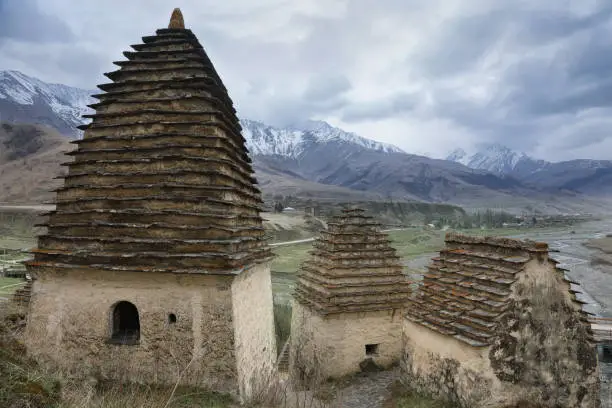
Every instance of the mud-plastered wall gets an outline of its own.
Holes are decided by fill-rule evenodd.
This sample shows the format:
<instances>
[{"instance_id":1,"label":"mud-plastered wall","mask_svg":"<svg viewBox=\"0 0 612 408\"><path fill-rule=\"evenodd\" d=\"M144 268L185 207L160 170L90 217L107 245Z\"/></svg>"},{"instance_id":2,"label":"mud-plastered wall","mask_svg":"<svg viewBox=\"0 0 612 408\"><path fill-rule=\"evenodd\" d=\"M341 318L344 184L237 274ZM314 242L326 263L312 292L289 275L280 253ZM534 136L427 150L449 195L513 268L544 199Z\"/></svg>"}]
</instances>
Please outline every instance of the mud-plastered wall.
<instances>
[{"instance_id":1,"label":"mud-plastered wall","mask_svg":"<svg viewBox=\"0 0 612 408\"><path fill-rule=\"evenodd\" d=\"M268 262L254 266L241 273L234 281L232 285L232 298L237 368L241 397L246 401L262 392L273 383L277 349L274 324L270 266Z\"/></svg>"},{"instance_id":2,"label":"mud-plastered wall","mask_svg":"<svg viewBox=\"0 0 612 408\"><path fill-rule=\"evenodd\" d=\"M173 384L180 378L180 383L233 393L238 392L232 309L231 276L184 276L172 274L149 273L95 272L90 270L85 273L74 271L51 277L41 276L35 281L26 330L26 345L29 353L51 368L69 376L84 378L91 376L95 378ZM122 301L131 302L138 311L140 334L137 344L114 344L110 340L112 332L112 313L116 304Z\"/></svg>"}]
</instances>

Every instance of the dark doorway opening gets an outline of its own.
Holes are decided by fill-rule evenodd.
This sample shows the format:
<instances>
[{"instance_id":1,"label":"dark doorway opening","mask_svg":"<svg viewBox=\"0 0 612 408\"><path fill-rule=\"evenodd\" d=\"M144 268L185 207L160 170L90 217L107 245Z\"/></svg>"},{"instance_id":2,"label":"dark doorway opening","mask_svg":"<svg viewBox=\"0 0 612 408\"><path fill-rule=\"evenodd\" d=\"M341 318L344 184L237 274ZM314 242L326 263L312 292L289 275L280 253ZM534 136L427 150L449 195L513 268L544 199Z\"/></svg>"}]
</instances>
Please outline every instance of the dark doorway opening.
<instances>
[{"instance_id":1,"label":"dark doorway opening","mask_svg":"<svg viewBox=\"0 0 612 408\"><path fill-rule=\"evenodd\" d=\"M111 342L115 344L138 344L140 337L140 326L138 310L132 303L125 301L121 301L114 306L112 317L112 327Z\"/></svg>"},{"instance_id":2,"label":"dark doorway opening","mask_svg":"<svg viewBox=\"0 0 612 408\"><path fill-rule=\"evenodd\" d=\"M365 346L366 356L373 356L378 354L378 344L366 344Z\"/></svg>"},{"instance_id":3,"label":"dark doorway opening","mask_svg":"<svg viewBox=\"0 0 612 408\"><path fill-rule=\"evenodd\" d=\"M177 320L177 318L175 314L174 313L170 313L168 316L168 323L171 324L175 324Z\"/></svg>"}]
</instances>

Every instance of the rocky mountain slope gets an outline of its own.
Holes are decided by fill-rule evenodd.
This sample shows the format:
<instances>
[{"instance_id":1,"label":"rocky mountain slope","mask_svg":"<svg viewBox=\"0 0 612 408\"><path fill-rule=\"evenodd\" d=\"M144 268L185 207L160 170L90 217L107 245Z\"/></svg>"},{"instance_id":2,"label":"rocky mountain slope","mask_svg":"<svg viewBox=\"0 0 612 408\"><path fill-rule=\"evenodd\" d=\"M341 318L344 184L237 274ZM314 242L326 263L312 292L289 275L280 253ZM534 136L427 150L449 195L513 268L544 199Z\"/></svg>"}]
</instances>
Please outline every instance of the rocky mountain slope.
<instances>
[{"instance_id":1,"label":"rocky mountain slope","mask_svg":"<svg viewBox=\"0 0 612 408\"><path fill-rule=\"evenodd\" d=\"M323 121L306 121L292 125L286 128L276 128L257 121L242 119L241 123L248 148L253 155L280 156L294 158L298 158L316 146L332 144L345 144L360 149L370 150L382 153L406 153L398 147L392 145L374 141L334 127Z\"/></svg>"},{"instance_id":2,"label":"rocky mountain slope","mask_svg":"<svg viewBox=\"0 0 612 408\"><path fill-rule=\"evenodd\" d=\"M242 119L243 133L254 160L254 166L264 194L268 197L280 194L332 200L416 200L429 202L457 204L472 207L496 207L511 210L538 203L551 203L552 207L561 211L576 197L565 194L561 201L556 191L554 195L542 191L541 184L527 182L507 169L527 159L508 157L496 163L481 156L478 167L475 160L461 164L466 158L457 156L453 161L432 159L403 152L399 147L370 140L342 130L320 121L307 121L284 128L276 128L257 121ZM0 120L11 122L25 122L47 125L70 137L80 137L74 126L86 122L80 116L89 109L85 106L93 101L89 95L97 92L46 83L14 71L0 72ZM55 166L65 158L56 158L48 171L37 169L43 179L58 174ZM0 157L0 165L4 166L15 161ZM17 197L13 192L9 195L1 193L0 200ZM594 175L585 171L581 184ZM597 174L597 180L605 180L606 174ZM47 149L49 155L58 150ZM28 193L28 200L36 196Z\"/></svg>"},{"instance_id":3,"label":"rocky mountain slope","mask_svg":"<svg viewBox=\"0 0 612 408\"><path fill-rule=\"evenodd\" d=\"M332 185L375 194L386 199L401 200L414 200L443 203L451 203L471 206L484 201L504 205L510 202L520 206L523 201L541 193L523 186L518 181L508 177L495 175L486 171L472 169L457 163L408 154L394 146L373 141L342 130L320 121L309 121L282 129L276 128L256 121L242 120L243 132L248 146L254 157L254 163L260 179L267 179L272 173L279 177L284 177L327 185Z\"/></svg>"},{"instance_id":4,"label":"rocky mountain slope","mask_svg":"<svg viewBox=\"0 0 612 408\"><path fill-rule=\"evenodd\" d=\"M454 151L446 158L447 160L457 162L474 169L484 170L495 174L504 175L508 175L513 173L515 169L526 165L530 165L534 168L545 162L532 159L523 152L514 151L505 146L498 144L482 144L476 153L470 155L462 149L458 149Z\"/></svg>"},{"instance_id":5,"label":"rocky mountain slope","mask_svg":"<svg viewBox=\"0 0 612 408\"><path fill-rule=\"evenodd\" d=\"M497 175L511 177L522 182L525 186L539 188L548 191L568 190L584 194L600 196L612 196L612 160L601 160L581 159L568 161L552 162L532 158L524 153L515 151L498 144L482 145L478 152L470 155L460 148L448 155L447 160L457 162L474 169L487 171Z\"/></svg>"},{"instance_id":6,"label":"rocky mountain slope","mask_svg":"<svg viewBox=\"0 0 612 408\"><path fill-rule=\"evenodd\" d=\"M0 121L16 123L20 122L47 125L56 129L61 133L70 137L77 137L81 134L75 127L85 122L80 116L91 111L87 106L95 100L89 96L95 92L58 84L50 84L32 77L27 76L17 71L0 71Z\"/></svg>"}]
</instances>

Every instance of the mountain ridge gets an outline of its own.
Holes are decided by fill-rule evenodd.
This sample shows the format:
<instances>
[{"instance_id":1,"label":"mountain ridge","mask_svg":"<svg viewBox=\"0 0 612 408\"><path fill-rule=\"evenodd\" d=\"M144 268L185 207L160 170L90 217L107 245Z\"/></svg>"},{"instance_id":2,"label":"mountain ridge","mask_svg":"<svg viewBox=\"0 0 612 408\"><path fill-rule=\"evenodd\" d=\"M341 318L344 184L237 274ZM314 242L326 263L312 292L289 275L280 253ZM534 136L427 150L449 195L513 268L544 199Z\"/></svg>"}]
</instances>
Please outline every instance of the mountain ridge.
<instances>
[{"instance_id":1,"label":"mountain ridge","mask_svg":"<svg viewBox=\"0 0 612 408\"><path fill-rule=\"evenodd\" d=\"M500 176L512 177L530 186L547 190L568 190L591 195L612 195L612 184L608 175L612 170L612 160L577 159L566 161L552 162L541 159L535 159L522 152L516 151L499 144L486 144L480 146L480 150L470 155L462 149L457 149L447 156L447 160L463 164L474 169L487 171Z\"/></svg>"},{"instance_id":2,"label":"mountain ridge","mask_svg":"<svg viewBox=\"0 0 612 408\"><path fill-rule=\"evenodd\" d=\"M552 202L556 209L564 204L536 183L530 184L513 174L496 174L487 170L470 168L458 162L431 158L410 154L393 145L374 141L332 126L327 122L306 120L284 128L273 127L255 120L241 119L243 133L252 156L257 177L266 196L272 196L280 191L284 194L300 194L306 197L345 197L353 200L363 198L371 199L406 200L456 204L475 207L493 205L519 208L533 204L533 200ZM71 125L87 123L80 115L90 110L85 106L95 100L88 94L96 92L47 83L14 71L0 71L0 93L0 118L16 118L11 112L26 112L17 121L39 123L52 127L72 138L80 136ZM32 105L37 105L44 115L29 114ZM593 184L591 172L585 172L579 175ZM606 181L608 176L602 173L598 178ZM562 197L571 198L573 193L568 196L561 192ZM572 180L564 180L566 185Z\"/></svg>"},{"instance_id":3,"label":"mountain ridge","mask_svg":"<svg viewBox=\"0 0 612 408\"><path fill-rule=\"evenodd\" d=\"M18 71L0 71L0 120L6 122L14 122L33 123L50 126L56 129L61 133L72 138L79 138L80 132L76 127L86 122L81 115L93 112L87 105L95 101L90 95L96 91L82 89L65 85L48 83L32 77L25 75Z\"/></svg>"}]
</instances>

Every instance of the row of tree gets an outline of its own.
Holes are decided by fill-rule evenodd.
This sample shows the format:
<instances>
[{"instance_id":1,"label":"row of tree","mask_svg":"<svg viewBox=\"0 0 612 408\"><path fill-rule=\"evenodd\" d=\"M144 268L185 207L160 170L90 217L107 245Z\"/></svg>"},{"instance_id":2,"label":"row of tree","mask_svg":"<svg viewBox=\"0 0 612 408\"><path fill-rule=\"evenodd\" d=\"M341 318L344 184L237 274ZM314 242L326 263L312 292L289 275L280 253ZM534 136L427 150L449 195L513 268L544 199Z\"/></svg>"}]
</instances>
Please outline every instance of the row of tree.
<instances>
[{"instance_id":1,"label":"row of tree","mask_svg":"<svg viewBox=\"0 0 612 408\"><path fill-rule=\"evenodd\" d=\"M504 224L519 223L523 222L523 220L512 214L502 211L498 211L487 209L486 210L469 213L467 212L458 216L441 216L435 217L431 215L425 217L425 224L432 224L439 228L446 226L453 228L478 228L482 227L489 228L501 228ZM530 220L530 222L535 223L535 219Z\"/></svg>"}]
</instances>

